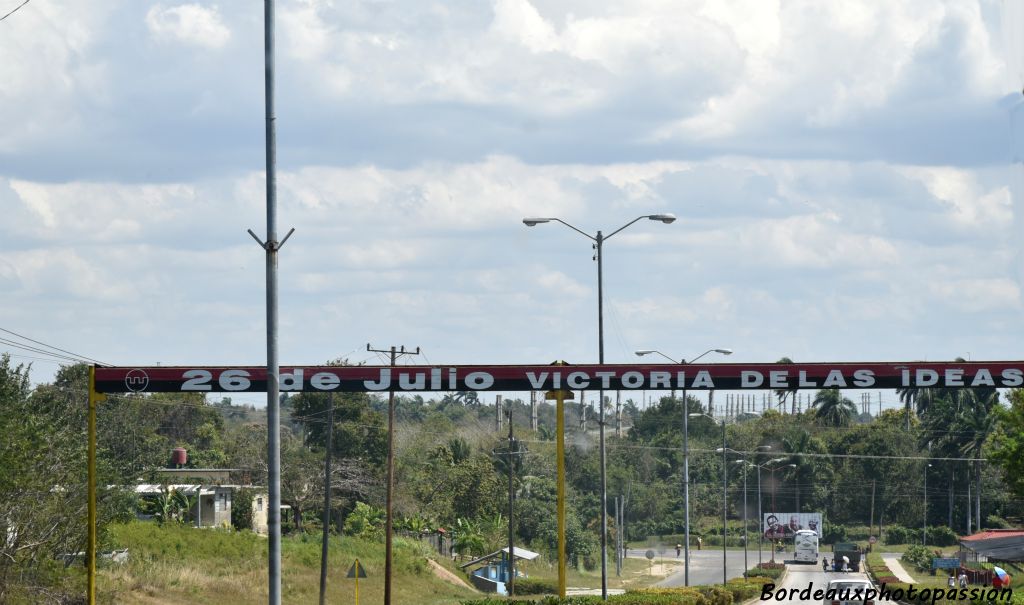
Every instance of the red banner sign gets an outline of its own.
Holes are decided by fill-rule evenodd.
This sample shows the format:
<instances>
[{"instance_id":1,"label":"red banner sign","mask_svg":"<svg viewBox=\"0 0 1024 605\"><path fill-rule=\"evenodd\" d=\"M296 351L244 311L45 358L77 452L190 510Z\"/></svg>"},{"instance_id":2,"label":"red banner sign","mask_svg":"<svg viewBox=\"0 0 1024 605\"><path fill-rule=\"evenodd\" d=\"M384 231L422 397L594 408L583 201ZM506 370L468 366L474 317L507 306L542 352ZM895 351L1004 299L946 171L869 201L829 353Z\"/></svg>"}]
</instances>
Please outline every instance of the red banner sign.
<instances>
[{"instance_id":1,"label":"red banner sign","mask_svg":"<svg viewBox=\"0 0 1024 605\"><path fill-rule=\"evenodd\" d=\"M1024 361L954 363L898 362L783 364L605 365L465 366L329 366L281 367L279 384L281 392L378 392L471 391L606 390L790 390L834 388L850 389L1024 387ZM141 392L265 392L268 384L266 367L96 367L96 389L102 393Z\"/></svg>"}]
</instances>

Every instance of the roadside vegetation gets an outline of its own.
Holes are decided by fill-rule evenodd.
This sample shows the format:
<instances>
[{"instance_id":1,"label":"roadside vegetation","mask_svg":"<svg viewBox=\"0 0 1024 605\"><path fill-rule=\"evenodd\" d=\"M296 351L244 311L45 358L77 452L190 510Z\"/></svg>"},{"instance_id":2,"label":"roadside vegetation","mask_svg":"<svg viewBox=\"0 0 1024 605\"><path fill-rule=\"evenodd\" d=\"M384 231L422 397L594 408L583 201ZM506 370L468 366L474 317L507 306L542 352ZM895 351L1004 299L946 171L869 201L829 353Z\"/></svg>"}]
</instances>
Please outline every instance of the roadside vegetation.
<instances>
[{"instance_id":1,"label":"roadside vegetation","mask_svg":"<svg viewBox=\"0 0 1024 605\"><path fill-rule=\"evenodd\" d=\"M872 414L861 413L845 392L827 388L801 400L791 391L772 392L730 415L723 462L721 425L697 416L689 421L691 546L742 548L744 494L749 546L756 549L758 484L763 512L822 512L825 544L879 539L876 549L899 551L920 540L926 476L928 546L946 548L969 529L1015 526L1024 514L1024 391L1011 389L1006 396L985 388L971 390L919 389L890 394L902 407ZM264 411L233 403L229 396L174 393L113 395L98 408L99 530L101 550L129 547L131 561L122 568L104 567L101 587L111 596L125 591L146 603L173 593L198 603L221 590L258 594L265 587L263 540L246 532L253 522L245 509L255 491L236 493L231 532L182 528L183 512L141 504L131 491L136 484L159 482L156 470L168 466L172 447L187 448L191 467L236 469L232 483L266 486L266 428ZM498 411L494 394L468 392L397 396L395 525L408 574L416 579L430 549L439 564L465 577L456 565L500 549L507 541L508 473L513 472L515 544L542 554L530 575L550 582L556 553L555 412L550 402L538 401L533 429L530 402L506 397ZM9 505L0 522L0 594L0 602L69 602L85 592L80 553L85 550L85 436L87 367L79 365L61 368L53 383L32 386L29 369L0 356L0 499ZM334 457L330 517L333 557L357 556L365 548L368 569L382 568L387 399L364 393L282 395L282 501L289 506L284 524L289 592L300 603L316 590L324 496L323 461L328 448ZM617 495L625 499L625 543L631 548L670 550L683 539L682 416L709 412L704 395L640 401L641 393L625 392L605 402L609 513ZM596 394L588 393L567 405L567 552L575 583L600 585L600 472ZM515 428L514 457L494 455L507 449L508 411ZM459 598L458 589L432 586L421 594ZM727 472L727 530L721 527L723 472ZM327 440L327 407L334 407L332 438ZM132 522L139 512L156 515L149 525ZM445 535L441 552L426 545ZM640 587L644 560L632 581ZM716 396L716 416L727 409ZM453 563L448 544L458 553Z\"/></svg>"}]
</instances>

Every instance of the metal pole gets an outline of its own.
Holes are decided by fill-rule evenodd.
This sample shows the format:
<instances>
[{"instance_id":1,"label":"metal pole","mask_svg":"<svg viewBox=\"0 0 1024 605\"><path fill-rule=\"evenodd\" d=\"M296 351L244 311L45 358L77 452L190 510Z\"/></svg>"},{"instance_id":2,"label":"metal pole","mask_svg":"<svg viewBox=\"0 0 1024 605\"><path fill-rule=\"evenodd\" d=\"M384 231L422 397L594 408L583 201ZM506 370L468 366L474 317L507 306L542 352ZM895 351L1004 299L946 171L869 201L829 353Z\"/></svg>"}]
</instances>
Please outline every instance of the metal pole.
<instances>
[{"instance_id":1,"label":"metal pole","mask_svg":"<svg viewBox=\"0 0 1024 605\"><path fill-rule=\"evenodd\" d=\"M321 559L319 605L325 605L326 599L329 531L331 500L331 461L333 446L333 393L327 393L327 423L324 480L324 502Z\"/></svg>"},{"instance_id":2,"label":"metal pole","mask_svg":"<svg viewBox=\"0 0 1024 605\"><path fill-rule=\"evenodd\" d=\"M275 5L274 0L264 0L265 10L265 127L266 149L266 199L267 233L265 247L266 254L267 388L268 458L268 494L269 498L268 525L268 599L269 605L281 605L281 522L279 372L278 349L278 289L277 277L278 253L276 199L276 133L274 96L275 92L274 21Z\"/></svg>"},{"instance_id":3,"label":"metal pole","mask_svg":"<svg viewBox=\"0 0 1024 605\"><path fill-rule=\"evenodd\" d=\"M620 508L619 506L620 498L618 495L614 497L614 510L616 529L616 535L615 544L616 554L615 558L616 566L616 575L621 577L621 559L620 554L621 550L619 542L620 538L621 523L620 516Z\"/></svg>"},{"instance_id":4,"label":"metal pole","mask_svg":"<svg viewBox=\"0 0 1024 605\"><path fill-rule=\"evenodd\" d=\"M722 539L723 561L723 586L727 585L727 554L726 550L727 536L727 471L726 456L727 452L726 447L726 424L725 419L722 420L723 448L723 497L722 520L723 526Z\"/></svg>"},{"instance_id":5,"label":"metal pole","mask_svg":"<svg viewBox=\"0 0 1024 605\"><path fill-rule=\"evenodd\" d=\"M772 488L772 514L777 516L776 497L775 499L776 485L774 478L775 467L770 468ZM775 563L774 555L775 553L775 537L773 532L771 543L770 541L771 564Z\"/></svg>"},{"instance_id":6,"label":"metal pole","mask_svg":"<svg viewBox=\"0 0 1024 605\"><path fill-rule=\"evenodd\" d=\"M684 520L684 550L684 586L689 586L690 541L690 521L689 490L689 474L688 425L688 420L689 414L688 409L686 388L682 389L683 401L683 447L684 451L683 472L684 502L685 515Z\"/></svg>"},{"instance_id":7,"label":"metal pole","mask_svg":"<svg viewBox=\"0 0 1024 605\"><path fill-rule=\"evenodd\" d=\"M759 569L762 563L763 538L764 530L763 523L762 504L761 479L760 481L761 466L757 464L758 492L758 519L759 529L758 533L759 541L759 548L758 552L759 564Z\"/></svg>"},{"instance_id":8,"label":"metal pole","mask_svg":"<svg viewBox=\"0 0 1024 605\"><path fill-rule=\"evenodd\" d=\"M601 590L602 600L607 600L608 596L607 587L607 488L604 398L603 389L599 391L599 447L600 469L601 503L601 534L600 538L601 552ZM598 267L598 298L599 342L599 363L604 365L603 310L603 263L602 259L603 235L601 231L597 231L596 238L596 256Z\"/></svg>"},{"instance_id":9,"label":"metal pole","mask_svg":"<svg viewBox=\"0 0 1024 605\"><path fill-rule=\"evenodd\" d=\"M922 547L927 545L927 519L928 501L927 503L928 493L927 488L928 470L929 464L925 463L924 471L923 507L922 532Z\"/></svg>"},{"instance_id":10,"label":"metal pole","mask_svg":"<svg viewBox=\"0 0 1024 605\"><path fill-rule=\"evenodd\" d=\"M514 442L512 408L511 403L507 410L509 427L508 438L509 445L508 466L508 566L509 573L508 578L508 596L514 596L515 586L514 538L513 524L514 506L514 494L513 490L514 468L513 464L514 458Z\"/></svg>"},{"instance_id":11,"label":"metal pole","mask_svg":"<svg viewBox=\"0 0 1024 605\"><path fill-rule=\"evenodd\" d=\"M97 539L97 472L96 468L97 446L97 440L96 419L98 402L107 398L95 391L95 365L89 367L88 417L87 474L88 485L87 490L87 521L88 525L86 562L87 566L87 601L89 605L96 605L96 561Z\"/></svg>"},{"instance_id":12,"label":"metal pole","mask_svg":"<svg viewBox=\"0 0 1024 605\"><path fill-rule=\"evenodd\" d=\"M557 521L558 543L558 563L559 595L561 599L566 599L566 542L565 491L564 436L565 432L564 419L564 407L565 391L559 390L556 393L556 446L557 488Z\"/></svg>"},{"instance_id":13,"label":"metal pole","mask_svg":"<svg viewBox=\"0 0 1024 605\"><path fill-rule=\"evenodd\" d=\"M748 541L748 530L747 507L747 464L744 458L743 465L743 517L744 529L743 533L744 551L744 569L743 576L746 577L749 568L747 547Z\"/></svg>"},{"instance_id":14,"label":"metal pole","mask_svg":"<svg viewBox=\"0 0 1024 605\"><path fill-rule=\"evenodd\" d=\"M386 503L385 544L386 553L384 587L384 605L390 605L391 601L392 587L393 557L393 501L394 479L394 421L395 417L394 390L390 389L388 395L388 437ZM397 355L395 346L390 346L390 364L393 369L396 365Z\"/></svg>"}]
</instances>

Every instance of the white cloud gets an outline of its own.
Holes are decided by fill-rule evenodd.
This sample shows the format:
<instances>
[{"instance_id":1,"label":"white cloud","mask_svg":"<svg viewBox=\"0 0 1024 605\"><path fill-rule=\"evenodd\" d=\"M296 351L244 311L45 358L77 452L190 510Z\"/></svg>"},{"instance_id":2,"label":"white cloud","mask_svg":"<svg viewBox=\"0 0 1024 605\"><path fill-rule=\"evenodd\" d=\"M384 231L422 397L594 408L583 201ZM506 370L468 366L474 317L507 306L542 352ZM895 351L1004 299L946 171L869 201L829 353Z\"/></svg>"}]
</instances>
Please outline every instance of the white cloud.
<instances>
[{"instance_id":1,"label":"white cloud","mask_svg":"<svg viewBox=\"0 0 1024 605\"><path fill-rule=\"evenodd\" d=\"M146 13L145 22L151 34L157 39L163 41L173 41L192 46L213 49L223 48L231 38L231 30L224 24L216 6L208 8L198 4L184 4L167 7L161 4L156 4Z\"/></svg>"}]
</instances>

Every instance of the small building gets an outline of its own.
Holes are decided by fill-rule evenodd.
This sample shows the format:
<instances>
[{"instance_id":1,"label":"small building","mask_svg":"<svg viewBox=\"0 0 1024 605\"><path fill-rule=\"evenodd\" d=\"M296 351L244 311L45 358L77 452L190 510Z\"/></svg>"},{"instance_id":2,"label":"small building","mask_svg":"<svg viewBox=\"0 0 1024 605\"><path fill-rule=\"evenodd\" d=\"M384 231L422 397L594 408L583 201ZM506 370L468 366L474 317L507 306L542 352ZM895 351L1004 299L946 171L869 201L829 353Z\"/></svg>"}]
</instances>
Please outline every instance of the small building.
<instances>
[{"instance_id":1,"label":"small building","mask_svg":"<svg viewBox=\"0 0 1024 605\"><path fill-rule=\"evenodd\" d=\"M475 565L479 566L469 572L469 578L472 584L481 591L507 595L508 591L506 587L509 577L508 553L510 549L507 547L471 561L459 566L464 570ZM539 557L537 553L514 546L512 553L516 560L531 561ZM516 577L526 577L517 562L516 569Z\"/></svg>"},{"instance_id":2,"label":"small building","mask_svg":"<svg viewBox=\"0 0 1024 605\"><path fill-rule=\"evenodd\" d=\"M961 554L961 562L1009 561L1014 562L1024 561L1024 530L1014 529L994 529L960 538Z\"/></svg>"},{"instance_id":3,"label":"small building","mask_svg":"<svg viewBox=\"0 0 1024 605\"><path fill-rule=\"evenodd\" d=\"M152 484L142 484L135 487L135 493L141 498L157 498L165 494L176 491L189 498L195 500L188 512L188 518L191 524L196 527L227 527L231 525L231 509L234 486L225 486L194 484L178 484L174 485Z\"/></svg>"}]
</instances>

